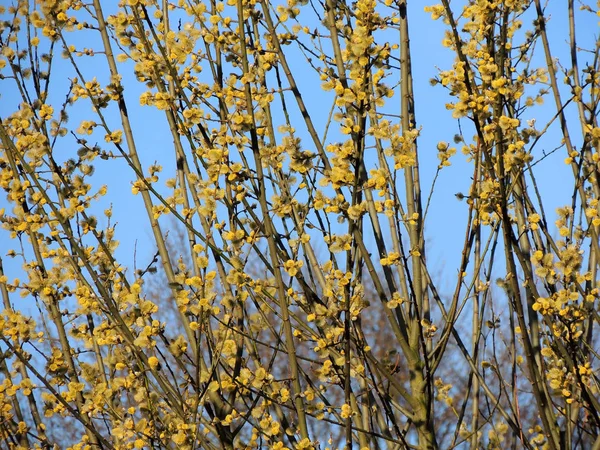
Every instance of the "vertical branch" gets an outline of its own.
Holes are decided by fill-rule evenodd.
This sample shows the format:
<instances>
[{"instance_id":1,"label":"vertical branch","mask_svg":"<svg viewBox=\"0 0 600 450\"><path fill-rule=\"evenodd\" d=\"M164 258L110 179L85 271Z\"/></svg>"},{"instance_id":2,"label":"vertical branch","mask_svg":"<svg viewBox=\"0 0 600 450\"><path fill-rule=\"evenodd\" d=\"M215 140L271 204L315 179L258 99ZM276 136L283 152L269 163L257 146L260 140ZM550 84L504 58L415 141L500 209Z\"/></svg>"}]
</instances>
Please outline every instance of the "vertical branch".
<instances>
[{"instance_id":1,"label":"vertical branch","mask_svg":"<svg viewBox=\"0 0 600 450\"><path fill-rule=\"evenodd\" d=\"M418 170L418 166L410 166L405 169L404 174L407 203L407 216L416 223L409 227L410 250L412 266L412 292L414 305L409 324L410 336L410 344L416 355L423 355L424 360L417 358L408 361L411 378L411 385L413 393L420 406L414 414L414 419L419 435L420 446L427 449L436 447L433 419L432 384L431 376L428 372L427 351L424 345L422 354L419 350L423 342L421 319L425 319L430 314L425 309L425 299L426 283L423 278L422 255L424 251L421 238L422 218L421 213L422 209L420 188L415 182L415 174ZM414 128L414 111L412 94L412 89L410 85L411 76L410 53L407 2L404 0L398 2L400 17L400 71L401 97L400 104L402 133L406 138ZM413 152L417 155L416 141Z\"/></svg>"},{"instance_id":2,"label":"vertical branch","mask_svg":"<svg viewBox=\"0 0 600 450\"><path fill-rule=\"evenodd\" d=\"M298 425L302 439L309 439L308 430L300 380L299 368L297 359L286 291L282 277L276 245L274 238L276 232L271 219L267 202L262 160L260 153L254 114L250 82L244 82L246 111L251 118L252 125L250 129L252 150L254 156L257 181L259 190L258 195L263 218L265 231L268 243L268 248L275 277L285 337L285 341L290 367L293 389L295 409L298 416ZM240 41L243 75L249 75L249 66L244 31L244 8L242 0L237 0L238 28L240 35ZM273 39L277 39L276 34Z\"/></svg>"}]
</instances>

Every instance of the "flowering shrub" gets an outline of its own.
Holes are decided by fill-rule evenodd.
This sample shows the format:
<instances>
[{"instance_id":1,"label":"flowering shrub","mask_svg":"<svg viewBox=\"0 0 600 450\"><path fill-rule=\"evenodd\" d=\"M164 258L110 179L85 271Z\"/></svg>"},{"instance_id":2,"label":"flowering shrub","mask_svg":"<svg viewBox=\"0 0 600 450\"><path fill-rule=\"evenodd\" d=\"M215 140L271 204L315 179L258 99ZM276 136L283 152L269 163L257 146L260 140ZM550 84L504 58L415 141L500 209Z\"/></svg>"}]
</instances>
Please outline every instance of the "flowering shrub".
<instances>
[{"instance_id":1,"label":"flowering shrub","mask_svg":"<svg viewBox=\"0 0 600 450\"><path fill-rule=\"evenodd\" d=\"M456 448L597 448L600 444L597 343L600 213L599 43L576 39L597 13L598 4L561 2L559 16L567 17L558 58L548 29L553 25L540 0L469 0L459 7L446 0L424 9L446 31L441 43L455 60L431 74L415 72L409 39L413 32L406 0L308 1L226 0L121 0L118 5L99 1L14 0L1 8L0 39L0 184L2 188L0 284L3 306L0 315L0 440L5 448L137 449L146 448ZM428 242L438 228L445 243L461 245L453 267L439 274ZM421 116L440 99L458 132L420 125ZM468 189L454 198L436 187L446 175ZM430 98L419 98L412 84L417 77L432 77ZM550 187L539 182L539 175L555 170L563 175ZM556 192L566 194L567 202L553 213ZM459 233L446 225L458 217L464 227Z\"/></svg>"}]
</instances>

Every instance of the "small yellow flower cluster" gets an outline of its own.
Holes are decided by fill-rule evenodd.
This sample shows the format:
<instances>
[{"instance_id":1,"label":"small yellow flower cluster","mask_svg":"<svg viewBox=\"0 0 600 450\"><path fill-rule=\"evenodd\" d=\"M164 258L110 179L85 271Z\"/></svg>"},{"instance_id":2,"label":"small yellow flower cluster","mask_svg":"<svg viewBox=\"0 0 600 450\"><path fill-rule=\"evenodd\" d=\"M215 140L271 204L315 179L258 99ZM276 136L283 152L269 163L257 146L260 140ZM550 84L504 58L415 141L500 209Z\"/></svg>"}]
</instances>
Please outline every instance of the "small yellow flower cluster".
<instances>
[{"instance_id":1,"label":"small yellow flower cluster","mask_svg":"<svg viewBox=\"0 0 600 450\"><path fill-rule=\"evenodd\" d=\"M324 239L325 243L329 245L329 250L333 253L338 253L344 251L350 250L351 246L352 237L347 234L341 235L334 234L330 235L326 235Z\"/></svg>"},{"instance_id":2,"label":"small yellow flower cluster","mask_svg":"<svg viewBox=\"0 0 600 450\"><path fill-rule=\"evenodd\" d=\"M297 261L291 260L289 260L284 263L284 268L287 273L291 276L295 276L302 267L303 267L304 263L302 260Z\"/></svg>"},{"instance_id":3,"label":"small yellow flower cluster","mask_svg":"<svg viewBox=\"0 0 600 450\"><path fill-rule=\"evenodd\" d=\"M436 388L436 399L440 401L444 401L448 406L452 406L453 398L449 395L449 391L452 389L453 385L451 384L444 383L441 378L437 378L434 383Z\"/></svg>"},{"instance_id":4,"label":"small yellow flower cluster","mask_svg":"<svg viewBox=\"0 0 600 450\"><path fill-rule=\"evenodd\" d=\"M120 144L122 141L122 134L123 134L121 130L116 130L105 136L105 141L107 142L111 142L115 144Z\"/></svg>"},{"instance_id":5,"label":"small yellow flower cluster","mask_svg":"<svg viewBox=\"0 0 600 450\"><path fill-rule=\"evenodd\" d=\"M384 153L388 156L393 157L395 170L402 169L413 166L416 160L415 142L421 131L415 129L409 130L400 135L400 126L397 124L393 124L386 120L382 120L375 126L369 128L367 132L383 142L387 141L391 144L384 148Z\"/></svg>"},{"instance_id":6,"label":"small yellow flower cluster","mask_svg":"<svg viewBox=\"0 0 600 450\"><path fill-rule=\"evenodd\" d=\"M348 140L341 144L331 144L327 147L327 151L335 155L330 159L332 167L330 172L321 180L320 184L326 186L330 181L334 188L351 185L354 183L355 177L354 171L351 166L355 152L354 145L352 140Z\"/></svg>"},{"instance_id":7,"label":"small yellow flower cluster","mask_svg":"<svg viewBox=\"0 0 600 450\"><path fill-rule=\"evenodd\" d=\"M397 265L401 263L401 256L399 253L395 252L388 252L387 256L383 258L381 258L380 262L382 266Z\"/></svg>"},{"instance_id":8,"label":"small yellow flower cluster","mask_svg":"<svg viewBox=\"0 0 600 450\"><path fill-rule=\"evenodd\" d=\"M552 253L548 253L544 254L544 252L540 250L536 250L531 257L531 260L535 267L535 274L544 279L550 283L554 283L556 280L556 272L554 269L554 257Z\"/></svg>"},{"instance_id":9,"label":"small yellow flower cluster","mask_svg":"<svg viewBox=\"0 0 600 450\"><path fill-rule=\"evenodd\" d=\"M591 219L592 226L600 226L599 200L596 198L594 198L589 201L588 206L585 210L585 214L587 218Z\"/></svg>"},{"instance_id":10,"label":"small yellow flower cluster","mask_svg":"<svg viewBox=\"0 0 600 450\"><path fill-rule=\"evenodd\" d=\"M3 335L15 342L20 342L22 343L27 342L36 335L35 330L36 323L32 318L24 316L20 311L4 310L0 316L0 329Z\"/></svg>"},{"instance_id":11,"label":"small yellow flower cluster","mask_svg":"<svg viewBox=\"0 0 600 450\"><path fill-rule=\"evenodd\" d=\"M75 102L81 99L85 99L89 98L94 100L98 107L105 107L110 99L110 95L104 92L100 84L94 76L92 80L85 82L82 86L78 81L78 79L73 80L73 84L71 101Z\"/></svg>"},{"instance_id":12,"label":"small yellow flower cluster","mask_svg":"<svg viewBox=\"0 0 600 450\"><path fill-rule=\"evenodd\" d=\"M456 152L456 147L451 147L445 142L439 142L437 145L438 154L438 158L440 162L439 168L446 167L451 165L450 159Z\"/></svg>"},{"instance_id":13,"label":"small yellow flower cluster","mask_svg":"<svg viewBox=\"0 0 600 450\"><path fill-rule=\"evenodd\" d=\"M488 225L497 221L498 217L498 203L500 199L500 185L499 181L493 180L488 178L479 183L479 197L480 203L477 211L478 215L478 221L485 225Z\"/></svg>"},{"instance_id":14,"label":"small yellow flower cluster","mask_svg":"<svg viewBox=\"0 0 600 450\"><path fill-rule=\"evenodd\" d=\"M493 428L488 431L488 448L502 448L502 444L504 443L506 434L510 427L505 422L495 423Z\"/></svg>"}]
</instances>

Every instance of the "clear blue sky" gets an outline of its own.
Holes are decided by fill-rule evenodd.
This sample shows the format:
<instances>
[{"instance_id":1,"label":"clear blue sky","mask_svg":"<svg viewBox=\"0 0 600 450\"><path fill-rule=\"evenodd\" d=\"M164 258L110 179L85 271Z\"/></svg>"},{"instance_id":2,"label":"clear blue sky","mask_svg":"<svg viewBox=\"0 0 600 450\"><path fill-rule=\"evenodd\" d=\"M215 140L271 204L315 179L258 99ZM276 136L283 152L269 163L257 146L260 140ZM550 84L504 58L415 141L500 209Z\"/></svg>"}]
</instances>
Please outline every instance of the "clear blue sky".
<instances>
[{"instance_id":1,"label":"clear blue sky","mask_svg":"<svg viewBox=\"0 0 600 450\"><path fill-rule=\"evenodd\" d=\"M445 27L440 21L433 22L423 10L424 2L409 2L409 13L417 124L423 129L418 142L423 186L427 194L438 161L435 147L438 141L451 141L458 128L444 104L450 100L441 86L432 87L428 81L437 74L437 68L450 69L453 59L452 53L440 45ZM432 270L445 268L455 273L460 256L461 241L464 233L466 204L455 199L455 192L468 192L472 167L459 152L452 160L452 166L444 170L439 180L427 220L428 254ZM108 184L110 193L95 207L99 214L112 202L118 227L117 238L122 242L116 256L123 264L132 266L135 246L137 242L138 267L146 265L154 251L153 240L141 197L131 195L131 183L135 176L123 161L104 161L97 159L94 180L97 185ZM124 77L125 92L142 163L146 168L156 160L164 166L162 180L172 177L174 172L172 141L163 113L154 109L139 107L138 98L144 87L131 78L131 65L121 63L119 67ZM536 166L536 174L549 211L570 201L570 193L561 188L561 179L572 176L562 161L566 155L562 149L559 153ZM295 69L306 75L297 78L315 123L322 132L329 108L322 107L324 93L314 72L305 70L306 63L300 58L292 58ZM550 2L551 20L548 24L554 55L568 62L567 21L562 2ZM53 69L50 101L57 111L64 98L69 77L74 75L67 60L58 60ZM580 14L582 21L578 24L579 45L590 48L598 32L597 22L591 14ZM11 80L0 80L0 117L5 118L16 106L18 99ZM103 57L81 59L86 77L97 76L101 83L107 82L107 70ZM533 152L535 157L555 147L561 139L557 123ZM89 32L78 32L68 36L78 49L85 47L101 48L97 38ZM90 108L82 104L71 110L69 127L76 129L81 119L93 118ZM66 159L75 155L77 147L73 140L64 139L55 152ZM555 113L553 104L549 98L544 107L538 108L538 126ZM9 258L4 258L6 271L10 278L18 275L19 270ZM0 231L0 255L16 244L5 239L5 232ZM110 118L115 128L121 128L117 115ZM5 197L0 195L0 207L7 207ZM296 106L290 103L290 109L298 118ZM304 138L305 149L310 149L309 140ZM525 20L525 29L529 27L531 17ZM299 134L303 135L303 126L297 126ZM568 114L575 114L574 108L568 108ZM99 143L103 144L102 135L97 135ZM541 47L536 52L541 57ZM580 131L573 126L572 132ZM462 125L468 128L466 120Z\"/></svg>"}]
</instances>

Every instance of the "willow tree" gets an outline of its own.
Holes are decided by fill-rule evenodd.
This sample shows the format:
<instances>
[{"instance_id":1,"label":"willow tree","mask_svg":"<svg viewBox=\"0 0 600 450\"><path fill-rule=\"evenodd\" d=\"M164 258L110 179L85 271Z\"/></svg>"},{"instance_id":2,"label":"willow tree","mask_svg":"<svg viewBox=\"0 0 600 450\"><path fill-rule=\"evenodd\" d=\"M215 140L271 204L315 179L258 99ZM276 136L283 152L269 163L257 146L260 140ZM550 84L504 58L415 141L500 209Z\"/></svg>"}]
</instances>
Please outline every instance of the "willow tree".
<instances>
[{"instance_id":1,"label":"willow tree","mask_svg":"<svg viewBox=\"0 0 600 450\"><path fill-rule=\"evenodd\" d=\"M567 0L556 13L567 18L557 50L549 34L552 24L540 0L471 0L460 6L446 1L424 9L447 31L441 43L455 59L438 71L414 72L410 48L425 51L424 43L412 41L406 0L309 1L226 0L122 0L119 5L99 1L16 0L2 10L0 148L2 240L0 342L0 435L4 448L130 449L135 448L420 448L600 448L596 341L600 214L598 101L600 96L599 44L589 39L594 6ZM437 207L463 230L444 234L442 240L461 244L455 261L440 272L426 244L440 224L427 219ZM453 127L422 127L414 104L445 102ZM436 182L454 177L470 184L449 206ZM553 190L536 182L546 171L562 174ZM140 228L148 233L131 254L121 250ZM412 81L432 78L427 98L416 96ZM552 207L556 190L567 195L568 204ZM129 214L123 204L142 205L144 214ZM173 245L173 229L183 234L183 245ZM113 188L128 180L132 191ZM583 32L587 48L577 46Z\"/></svg>"}]
</instances>

